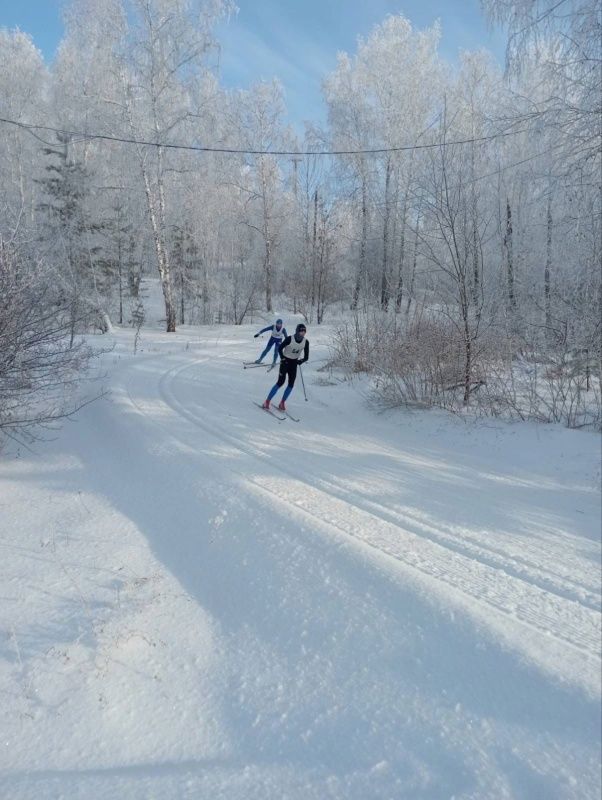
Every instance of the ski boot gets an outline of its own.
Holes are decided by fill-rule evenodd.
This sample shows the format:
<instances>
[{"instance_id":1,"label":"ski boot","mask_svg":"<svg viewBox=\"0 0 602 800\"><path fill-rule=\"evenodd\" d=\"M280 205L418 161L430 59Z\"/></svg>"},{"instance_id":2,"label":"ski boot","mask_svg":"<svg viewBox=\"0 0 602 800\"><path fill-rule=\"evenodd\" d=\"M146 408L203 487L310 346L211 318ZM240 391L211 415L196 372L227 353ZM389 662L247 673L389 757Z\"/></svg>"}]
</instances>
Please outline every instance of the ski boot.
<instances>
[{"instance_id":1,"label":"ski boot","mask_svg":"<svg viewBox=\"0 0 602 800\"><path fill-rule=\"evenodd\" d=\"M267 399L263 402L262 407L263 409L268 410L270 409L270 401Z\"/></svg>"},{"instance_id":2,"label":"ski boot","mask_svg":"<svg viewBox=\"0 0 602 800\"><path fill-rule=\"evenodd\" d=\"M278 410L284 412L286 412L286 408L284 400L281 400L278 406Z\"/></svg>"}]
</instances>

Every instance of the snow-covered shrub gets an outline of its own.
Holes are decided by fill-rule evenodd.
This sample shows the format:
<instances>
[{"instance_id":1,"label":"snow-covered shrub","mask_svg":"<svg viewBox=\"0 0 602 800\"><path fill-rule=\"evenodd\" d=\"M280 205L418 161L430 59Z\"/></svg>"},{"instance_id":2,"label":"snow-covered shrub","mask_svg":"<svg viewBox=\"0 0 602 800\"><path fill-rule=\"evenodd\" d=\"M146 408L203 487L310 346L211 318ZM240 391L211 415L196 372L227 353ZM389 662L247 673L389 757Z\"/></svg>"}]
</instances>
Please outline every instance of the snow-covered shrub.
<instances>
[{"instance_id":1,"label":"snow-covered shrub","mask_svg":"<svg viewBox=\"0 0 602 800\"><path fill-rule=\"evenodd\" d=\"M442 408L459 412L464 406L464 345L457 326L436 309L423 310L408 321L405 315L375 311L354 314L353 320L339 327L334 338L332 366L338 366L350 373L364 372L373 376L373 395L386 406L404 405ZM508 336L491 326L475 346L471 383L470 407L475 414L561 423L569 427L589 427L599 429L602 421L599 356L588 350L574 351L561 342L535 350L515 336Z\"/></svg>"},{"instance_id":2,"label":"snow-covered shrub","mask_svg":"<svg viewBox=\"0 0 602 800\"><path fill-rule=\"evenodd\" d=\"M74 319L68 297L61 292L54 273L40 264L13 252L0 241L0 431L9 436L31 432L34 427L49 423L72 413L78 406L73 390L81 378L93 351L85 342L73 336L74 324L81 320Z\"/></svg>"}]
</instances>

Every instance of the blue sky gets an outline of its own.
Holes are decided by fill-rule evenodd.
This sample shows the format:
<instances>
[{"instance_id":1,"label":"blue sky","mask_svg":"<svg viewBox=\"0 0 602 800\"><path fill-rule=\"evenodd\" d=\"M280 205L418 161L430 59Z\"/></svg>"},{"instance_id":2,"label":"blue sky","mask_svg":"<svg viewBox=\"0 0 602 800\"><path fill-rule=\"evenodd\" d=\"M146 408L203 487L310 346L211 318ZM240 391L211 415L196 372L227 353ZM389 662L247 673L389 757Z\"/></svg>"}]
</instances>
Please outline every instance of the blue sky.
<instances>
[{"instance_id":1,"label":"blue sky","mask_svg":"<svg viewBox=\"0 0 602 800\"><path fill-rule=\"evenodd\" d=\"M441 20L443 34L441 48L442 55L453 62L461 49L488 48L502 63L505 43L503 31L489 31L477 0L238 0L239 12L226 24L220 25L217 34L221 46L220 70L224 86L246 88L257 80L278 77L284 86L290 121L300 132L304 119L323 121L325 113L321 98L320 85L322 77L335 66L337 51L354 52L358 35L366 36L387 14L402 13L418 28L429 26L437 19ZM18 27L30 34L48 62L52 60L62 34L60 14L61 0L0 0L0 27Z\"/></svg>"}]
</instances>

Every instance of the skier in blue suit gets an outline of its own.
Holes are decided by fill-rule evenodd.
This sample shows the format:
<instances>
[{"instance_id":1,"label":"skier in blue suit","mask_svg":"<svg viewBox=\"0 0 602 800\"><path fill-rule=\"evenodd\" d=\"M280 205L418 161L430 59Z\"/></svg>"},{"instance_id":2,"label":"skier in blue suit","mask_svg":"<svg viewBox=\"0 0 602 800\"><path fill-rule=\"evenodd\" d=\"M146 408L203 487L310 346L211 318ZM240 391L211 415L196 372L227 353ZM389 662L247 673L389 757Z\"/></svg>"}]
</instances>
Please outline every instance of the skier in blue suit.
<instances>
[{"instance_id":1,"label":"skier in blue suit","mask_svg":"<svg viewBox=\"0 0 602 800\"><path fill-rule=\"evenodd\" d=\"M279 346L287 336L286 330L283 326L283 319L277 319L274 325L267 326L254 335L255 339L263 333L270 331L271 333L270 338L264 350L260 356L255 362L257 364L261 363L272 347L274 347L273 361L273 365L276 364L278 357L278 350Z\"/></svg>"}]
</instances>

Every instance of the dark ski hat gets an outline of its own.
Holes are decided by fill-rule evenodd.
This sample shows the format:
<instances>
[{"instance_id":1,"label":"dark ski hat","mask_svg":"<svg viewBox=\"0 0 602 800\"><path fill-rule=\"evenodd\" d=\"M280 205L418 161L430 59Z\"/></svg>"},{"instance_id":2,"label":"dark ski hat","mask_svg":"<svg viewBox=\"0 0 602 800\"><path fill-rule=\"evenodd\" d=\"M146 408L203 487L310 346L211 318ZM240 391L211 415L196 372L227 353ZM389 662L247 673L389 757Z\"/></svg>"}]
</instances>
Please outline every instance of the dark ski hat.
<instances>
[{"instance_id":1,"label":"dark ski hat","mask_svg":"<svg viewBox=\"0 0 602 800\"><path fill-rule=\"evenodd\" d=\"M279 318L279 319L276 320L276 325L284 323L283 322L283 320Z\"/></svg>"},{"instance_id":2,"label":"dark ski hat","mask_svg":"<svg viewBox=\"0 0 602 800\"><path fill-rule=\"evenodd\" d=\"M296 327L295 332L298 333L301 331L302 331L306 332L307 330L306 325L303 323L299 323Z\"/></svg>"}]
</instances>

